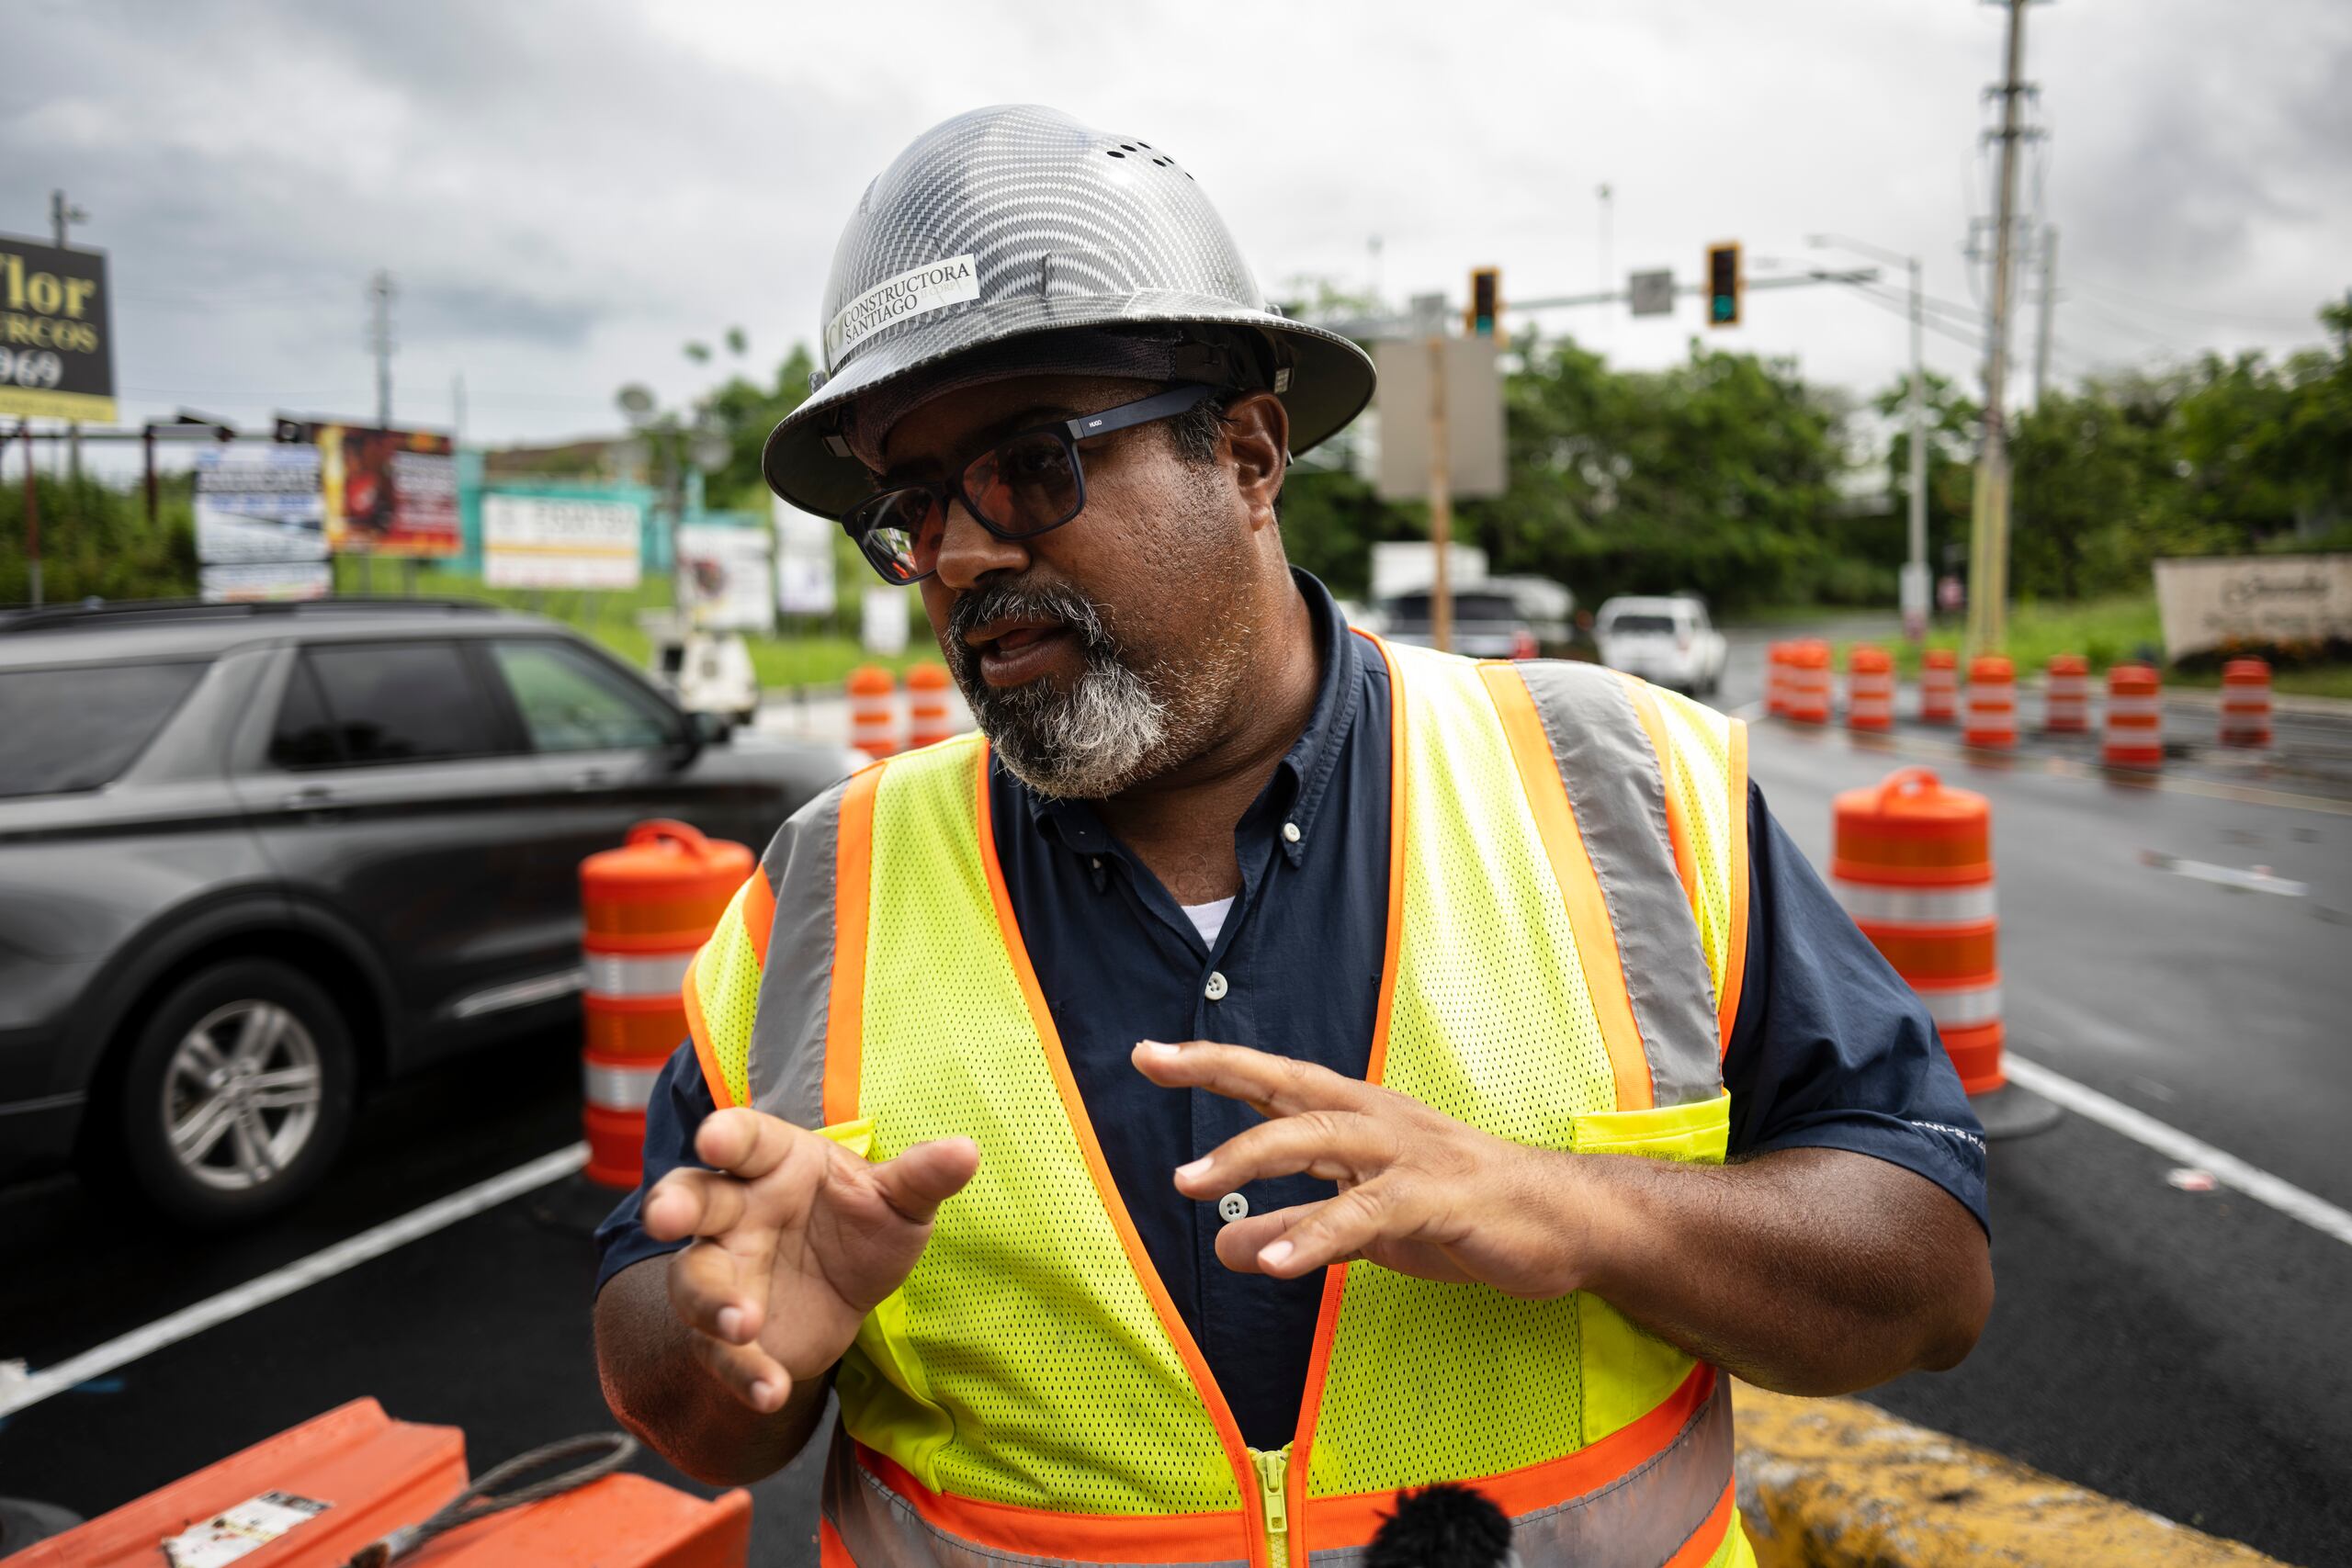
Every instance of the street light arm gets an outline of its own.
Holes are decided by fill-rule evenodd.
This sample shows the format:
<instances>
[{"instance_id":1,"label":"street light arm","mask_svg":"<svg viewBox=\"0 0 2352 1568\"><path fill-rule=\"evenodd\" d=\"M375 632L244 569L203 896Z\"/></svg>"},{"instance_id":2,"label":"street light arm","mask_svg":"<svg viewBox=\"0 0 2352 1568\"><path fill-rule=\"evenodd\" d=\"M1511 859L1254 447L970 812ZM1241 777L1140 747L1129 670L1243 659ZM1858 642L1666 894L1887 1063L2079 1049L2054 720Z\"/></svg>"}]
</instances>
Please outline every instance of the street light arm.
<instances>
[{"instance_id":1,"label":"street light arm","mask_svg":"<svg viewBox=\"0 0 2352 1568\"><path fill-rule=\"evenodd\" d=\"M1845 235L1826 232L1806 236L1804 243L1810 247L1843 249L1871 257L1888 265L1909 266L1917 264L1915 256L1903 254Z\"/></svg>"}]
</instances>

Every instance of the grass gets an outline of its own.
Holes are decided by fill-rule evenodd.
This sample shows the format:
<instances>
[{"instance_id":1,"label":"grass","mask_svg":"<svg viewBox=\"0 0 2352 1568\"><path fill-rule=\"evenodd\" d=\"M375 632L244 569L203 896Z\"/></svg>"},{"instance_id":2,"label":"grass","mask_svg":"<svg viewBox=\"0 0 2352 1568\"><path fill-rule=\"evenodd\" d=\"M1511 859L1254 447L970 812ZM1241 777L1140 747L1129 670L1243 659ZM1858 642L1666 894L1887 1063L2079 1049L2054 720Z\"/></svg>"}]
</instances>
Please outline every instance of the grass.
<instances>
[{"instance_id":1,"label":"grass","mask_svg":"<svg viewBox=\"0 0 2352 1568\"><path fill-rule=\"evenodd\" d=\"M546 616L570 626L632 664L643 669L649 662L652 642L637 620L642 611L667 611L673 602L669 580L650 575L628 591L528 590L491 587L476 575L420 563L413 579L416 596L478 599ZM937 650L918 627L905 654L883 657L866 655L856 637L825 630L777 637L745 634L758 682L763 688L838 687L854 667L871 662L899 671L914 662L936 661ZM405 562L379 561L368 575L361 559L345 556L334 560L336 592L400 595L409 592Z\"/></svg>"}]
</instances>

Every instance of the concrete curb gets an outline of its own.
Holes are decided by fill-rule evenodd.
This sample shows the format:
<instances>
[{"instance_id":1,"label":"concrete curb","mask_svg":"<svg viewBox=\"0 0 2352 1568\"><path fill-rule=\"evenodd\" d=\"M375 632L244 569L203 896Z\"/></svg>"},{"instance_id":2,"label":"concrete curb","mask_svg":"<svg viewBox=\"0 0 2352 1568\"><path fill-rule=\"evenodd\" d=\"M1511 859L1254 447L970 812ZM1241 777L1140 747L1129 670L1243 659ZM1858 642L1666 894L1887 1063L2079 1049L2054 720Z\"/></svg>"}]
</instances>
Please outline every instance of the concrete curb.
<instances>
[{"instance_id":1,"label":"concrete curb","mask_svg":"<svg viewBox=\"0 0 2352 1568\"><path fill-rule=\"evenodd\" d=\"M2036 1472L2001 1456L1898 1419L1855 1399L1797 1399L1741 1384L1736 1389L1737 1497L1760 1568L2110 1568L2161 1562L2170 1568L2280 1568L2275 1559Z\"/></svg>"}]
</instances>

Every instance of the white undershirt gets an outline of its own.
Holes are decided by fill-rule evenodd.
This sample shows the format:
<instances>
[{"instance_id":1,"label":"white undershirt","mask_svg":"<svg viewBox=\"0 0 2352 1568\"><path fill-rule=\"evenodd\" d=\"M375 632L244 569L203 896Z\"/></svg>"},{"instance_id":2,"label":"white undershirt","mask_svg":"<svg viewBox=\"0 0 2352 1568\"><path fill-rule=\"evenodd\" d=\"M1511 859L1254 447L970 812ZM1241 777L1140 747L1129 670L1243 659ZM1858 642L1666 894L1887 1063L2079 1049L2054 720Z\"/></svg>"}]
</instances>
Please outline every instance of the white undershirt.
<instances>
[{"instance_id":1,"label":"white undershirt","mask_svg":"<svg viewBox=\"0 0 2352 1568\"><path fill-rule=\"evenodd\" d=\"M1214 948L1234 901L1232 896L1225 898L1204 903L1180 906L1200 934L1204 943Z\"/></svg>"}]
</instances>

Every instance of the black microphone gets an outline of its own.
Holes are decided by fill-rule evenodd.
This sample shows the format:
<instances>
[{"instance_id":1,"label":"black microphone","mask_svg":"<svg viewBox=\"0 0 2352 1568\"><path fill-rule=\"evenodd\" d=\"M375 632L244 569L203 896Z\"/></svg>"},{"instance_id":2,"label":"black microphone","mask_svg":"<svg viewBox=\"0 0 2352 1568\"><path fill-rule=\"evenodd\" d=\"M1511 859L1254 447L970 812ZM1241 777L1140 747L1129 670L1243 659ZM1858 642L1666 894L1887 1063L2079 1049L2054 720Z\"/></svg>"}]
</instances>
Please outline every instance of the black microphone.
<instances>
[{"instance_id":1,"label":"black microphone","mask_svg":"<svg viewBox=\"0 0 2352 1568\"><path fill-rule=\"evenodd\" d=\"M1440 1483L1416 1491L1399 1490L1395 1512L1382 1523L1368 1549L1364 1568L1517 1568L1517 1559L1511 1549L1511 1526L1502 1509L1486 1495L1467 1486Z\"/></svg>"}]
</instances>

